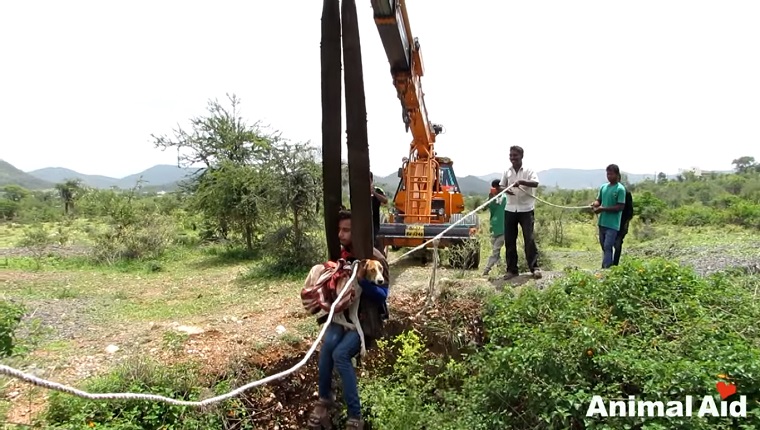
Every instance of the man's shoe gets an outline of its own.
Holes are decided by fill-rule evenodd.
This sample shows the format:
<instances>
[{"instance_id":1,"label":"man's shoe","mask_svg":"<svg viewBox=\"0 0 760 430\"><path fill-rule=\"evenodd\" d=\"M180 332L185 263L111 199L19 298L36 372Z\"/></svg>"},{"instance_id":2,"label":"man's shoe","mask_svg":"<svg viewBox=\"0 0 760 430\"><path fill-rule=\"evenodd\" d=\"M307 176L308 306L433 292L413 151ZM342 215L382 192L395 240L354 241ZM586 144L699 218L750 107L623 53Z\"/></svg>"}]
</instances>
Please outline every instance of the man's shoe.
<instances>
[{"instance_id":1,"label":"man's shoe","mask_svg":"<svg viewBox=\"0 0 760 430\"><path fill-rule=\"evenodd\" d=\"M508 273L504 275L503 280L510 280L514 278L519 276L519 275L515 273L507 272Z\"/></svg>"},{"instance_id":2,"label":"man's shoe","mask_svg":"<svg viewBox=\"0 0 760 430\"><path fill-rule=\"evenodd\" d=\"M491 269L490 268L486 268L482 273L482 276L488 276L489 273Z\"/></svg>"},{"instance_id":3,"label":"man's shoe","mask_svg":"<svg viewBox=\"0 0 760 430\"><path fill-rule=\"evenodd\" d=\"M533 275L535 279L541 279L542 277L542 273L540 269L536 269L533 271Z\"/></svg>"},{"instance_id":4,"label":"man's shoe","mask_svg":"<svg viewBox=\"0 0 760 430\"><path fill-rule=\"evenodd\" d=\"M360 418L349 418L346 423L346 430L363 430L364 426L364 420Z\"/></svg>"},{"instance_id":5,"label":"man's shoe","mask_svg":"<svg viewBox=\"0 0 760 430\"><path fill-rule=\"evenodd\" d=\"M335 406L334 401L326 399L319 399L317 402L308 419L308 426L309 430L313 430L332 429L332 422L330 414L330 409Z\"/></svg>"}]
</instances>

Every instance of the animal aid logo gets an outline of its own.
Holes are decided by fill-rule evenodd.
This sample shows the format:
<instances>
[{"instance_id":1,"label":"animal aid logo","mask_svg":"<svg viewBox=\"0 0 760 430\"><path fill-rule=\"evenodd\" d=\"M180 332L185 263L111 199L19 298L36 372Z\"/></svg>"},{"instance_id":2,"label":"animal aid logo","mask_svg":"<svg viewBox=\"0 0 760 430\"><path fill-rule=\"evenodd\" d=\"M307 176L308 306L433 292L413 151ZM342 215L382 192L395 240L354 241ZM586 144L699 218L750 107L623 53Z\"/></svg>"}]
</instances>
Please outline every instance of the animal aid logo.
<instances>
[{"instance_id":1,"label":"animal aid logo","mask_svg":"<svg viewBox=\"0 0 760 430\"><path fill-rule=\"evenodd\" d=\"M601 396L593 396L586 414L587 417L689 417L695 416L702 417L737 417L747 418L747 402L746 395L740 395L738 400L729 402L725 400L737 393L737 387L733 384L721 381L715 385L721 400L717 402L713 395L706 395L700 400L688 395L682 400L660 401L638 400L633 396L629 396L628 400L611 400L606 403Z\"/></svg>"}]
</instances>

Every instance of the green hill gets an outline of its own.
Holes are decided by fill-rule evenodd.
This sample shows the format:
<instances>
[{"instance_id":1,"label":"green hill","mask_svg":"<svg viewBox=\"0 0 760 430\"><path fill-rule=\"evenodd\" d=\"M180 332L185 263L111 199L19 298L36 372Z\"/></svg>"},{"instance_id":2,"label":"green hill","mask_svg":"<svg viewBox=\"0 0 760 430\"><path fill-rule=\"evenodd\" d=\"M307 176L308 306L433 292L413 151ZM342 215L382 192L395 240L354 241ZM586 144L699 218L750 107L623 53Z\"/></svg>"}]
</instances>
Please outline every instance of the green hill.
<instances>
[{"instance_id":1,"label":"green hill","mask_svg":"<svg viewBox=\"0 0 760 430\"><path fill-rule=\"evenodd\" d=\"M25 188L36 190L53 188L54 184L31 175L20 170L4 160L0 160L0 186L13 185L18 185Z\"/></svg>"}]
</instances>

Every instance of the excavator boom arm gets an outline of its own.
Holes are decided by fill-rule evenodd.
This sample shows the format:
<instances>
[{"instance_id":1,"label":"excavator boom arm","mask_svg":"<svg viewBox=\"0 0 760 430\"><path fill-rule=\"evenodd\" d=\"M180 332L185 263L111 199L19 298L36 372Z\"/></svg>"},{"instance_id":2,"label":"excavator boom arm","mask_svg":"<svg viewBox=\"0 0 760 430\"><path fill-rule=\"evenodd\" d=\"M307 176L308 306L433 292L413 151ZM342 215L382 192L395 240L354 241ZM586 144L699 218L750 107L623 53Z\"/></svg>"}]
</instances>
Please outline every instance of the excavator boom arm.
<instances>
[{"instance_id":1,"label":"excavator boom arm","mask_svg":"<svg viewBox=\"0 0 760 430\"><path fill-rule=\"evenodd\" d=\"M434 146L436 135L442 131L442 126L429 122L422 89L421 78L424 74L424 66L421 55L419 41L413 37L404 0L371 0L374 13L374 17L386 55L388 59L393 80L402 109L402 118L408 130L411 130L413 138L412 150L419 157L425 159L434 157Z\"/></svg>"}]
</instances>

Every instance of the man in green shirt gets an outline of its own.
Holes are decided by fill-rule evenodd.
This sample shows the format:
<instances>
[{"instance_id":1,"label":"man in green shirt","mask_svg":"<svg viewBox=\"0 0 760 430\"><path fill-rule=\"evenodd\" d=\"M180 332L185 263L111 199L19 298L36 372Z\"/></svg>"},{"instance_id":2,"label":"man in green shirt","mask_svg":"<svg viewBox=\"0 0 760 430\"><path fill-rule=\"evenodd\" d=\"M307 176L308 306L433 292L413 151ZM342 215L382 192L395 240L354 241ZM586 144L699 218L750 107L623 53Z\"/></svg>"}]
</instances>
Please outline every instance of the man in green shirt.
<instances>
[{"instance_id":1,"label":"man in green shirt","mask_svg":"<svg viewBox=\"0 0 760 430\"><path fill-rule=\"evenodd\" d=\"M601 186L597 198L591 205L593 209L594 213L598 214L599 237L599 241L603 251L602 269L610 268L613 263L613 250L621 224L622 212L625 207L626 199L626 191L624 186L619 182L621 177L619 166L612 164L606 168L606 172L608 183Z\"/></svg>"},{"instance_id":2,"label":"man in green shirt","mask_svg":"<svg viewBox=\"0 0 760 430\"><path fill-rule=\"evenodd\" d=\"M492 254L489 258L483 273L484 276L488 274L494 265L499 262L500 258L501 248L505 246L504 228L505 208L507 201L507 197L503 194L489 204L491 237ZM500 180L496 178L491 184L491 191L489 195L489 200L498 193Z\"/></svg>"}]
</instances>

